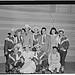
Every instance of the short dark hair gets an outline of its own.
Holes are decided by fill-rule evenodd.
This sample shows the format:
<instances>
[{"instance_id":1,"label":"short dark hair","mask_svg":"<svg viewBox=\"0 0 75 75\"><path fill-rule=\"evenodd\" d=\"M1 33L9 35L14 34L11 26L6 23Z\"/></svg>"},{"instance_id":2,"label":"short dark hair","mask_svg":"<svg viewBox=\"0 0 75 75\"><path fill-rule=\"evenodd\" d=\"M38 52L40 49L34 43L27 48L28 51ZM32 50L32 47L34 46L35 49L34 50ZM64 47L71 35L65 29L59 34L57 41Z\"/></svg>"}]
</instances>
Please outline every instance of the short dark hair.
<instances>
[{"instance_id":1,"label":"short dark hair","mask_svg":"<svg viewBox=\"0 0 75 75\"><path fill-rule=\"evenodd\" d=\"M58 34L58 32L56 28L54 27L52 27L50 31L50 35L52 35L52 30L55 30L55 34Z\"/></svg>"},{"instance_id":2,"label":"short dark hair","mask_svg":"<svg viewBox=\"0 0 75 75\"><path fill-rule=\"evenodd\" d=\"M46 32L46 27L42 27L41 32L41 34L43 34L42 31L44 28Z\"/></svg>"},{"instance_id":3,"label":"short dark hair","mask_svg":"<svg viewBox=\"0 0 75 75\"><path fill-rule=\"evenodd\" d=\"M58 47L54 46L51 48L56 49L57 49L58 52Z\"/></svg>"},{"instance_id":4,"label":"short dark hair","mask_svg":"<svg viewBox=\"0 0 75 75\"><path fill-rule=\"evenodd\" d=\"M60 32L64 33L64 30L59 30L59 34Z\"/></svg>"},{"instance_id":5,"label":"short dark hair","mask_svg":"<svg viewBox=\"0 0 75 75\"><path fill-rule=\"evenodd\" d=\"M9 35L11 35L10 31L8 34Z\"/></svg>"}]
</instances>

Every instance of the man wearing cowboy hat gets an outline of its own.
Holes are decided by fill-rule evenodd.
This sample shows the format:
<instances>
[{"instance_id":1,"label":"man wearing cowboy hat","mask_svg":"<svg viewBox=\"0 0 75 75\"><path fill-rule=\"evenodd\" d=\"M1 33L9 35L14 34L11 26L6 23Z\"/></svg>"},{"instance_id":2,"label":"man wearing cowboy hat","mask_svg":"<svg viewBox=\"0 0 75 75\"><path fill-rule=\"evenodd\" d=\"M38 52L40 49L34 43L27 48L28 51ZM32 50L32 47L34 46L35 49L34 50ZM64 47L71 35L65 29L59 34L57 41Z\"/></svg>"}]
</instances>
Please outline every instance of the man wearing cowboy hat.
<instances>
[{"instance_id":1,"label":"man wearing cowboy hat","mask_svg":"<svg viewBox=\"0 0 75 75\"><path fill-rule=\"evenodd\" d=\"M39 44L39 40L40 32L39 34L40 31L38 27L34 27L33 32L34 30L33 37L33 46L37 44Z\"/></svg>"},{"instance_id":2,"label":"man wearing cowboy hat","mask_svg":"<svg viewBox=\"0 0 75 75\"><path fill-rule=\"evenodd\" d=\"M5 40L4 45L4 54L6 58L6 63L5 67L7 69L5 69L7 73L9 70L9 64L7 63L11 62L9 60L9 54L12 50L14 46L14 29L12 29L8 34L8 35Z\"/></svg>"},{"instance_id":3,"label":"man wearing cowboy hat","mask_svg":"<svg viewBox=\"0 0 75 75\"><path fill-rule=\"evenodd\" d=\"M29 25L25 25L25 32L23 36L23 42L24 40L23 45L24 48L25 46L26 45L30 45L31 48L33 45L33 37L31 31L31 27Z\"/></svg>"}]
</instances>

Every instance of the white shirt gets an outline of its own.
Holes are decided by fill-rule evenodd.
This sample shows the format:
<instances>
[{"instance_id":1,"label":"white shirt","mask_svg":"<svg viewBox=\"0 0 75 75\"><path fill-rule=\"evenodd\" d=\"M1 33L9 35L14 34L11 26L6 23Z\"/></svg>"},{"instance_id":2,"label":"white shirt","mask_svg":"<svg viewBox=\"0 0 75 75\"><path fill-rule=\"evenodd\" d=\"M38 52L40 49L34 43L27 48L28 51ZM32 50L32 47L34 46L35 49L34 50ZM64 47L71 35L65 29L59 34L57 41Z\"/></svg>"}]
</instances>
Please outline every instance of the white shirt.
<instances>
[{"instance_id":1,"label":"white shirt","mask_svg":"<svg viewBox=\"0 0 75 75\"><path fill-rule=\"evenodd\" d=\"M44 36L46 40L46 34L44 35L42 35L42 44L46 44L43 42L43 38Z\"/></svg>"}]
</instances>

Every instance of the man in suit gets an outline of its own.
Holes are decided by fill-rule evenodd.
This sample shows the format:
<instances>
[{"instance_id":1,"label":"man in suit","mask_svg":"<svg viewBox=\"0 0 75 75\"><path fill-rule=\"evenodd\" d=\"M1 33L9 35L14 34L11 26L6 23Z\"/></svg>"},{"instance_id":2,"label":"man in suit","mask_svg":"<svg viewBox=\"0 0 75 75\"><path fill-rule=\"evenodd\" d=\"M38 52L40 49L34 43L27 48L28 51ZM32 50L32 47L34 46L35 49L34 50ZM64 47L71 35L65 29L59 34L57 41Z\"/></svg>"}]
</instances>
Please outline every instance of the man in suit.
<instances>
[{"instance_id":1,"label":"man in suit","mask_svg":"<svg viewBox=\"0 0 75 75\"><path fill-rule=\"evenodd\" d=\"M8 72L10 68L8 67L10 67L9 64L10 60L9 62L9 54L12 50L14 46L14 31L13 28L9 34L8 32L8 35L5 40L4 45L4 55L6 58L6 60L5 71Z\"/></svg>"},{"instance_id":2,"label":"man in suit","mask_svg":"<svg viewBox=\"0 0 75 75\"><path fill-rule=\"evenodd\" d=\"M49 35L47 35L47 33L46 33L46 28L44 27L41 30L41 36L39 36L39 43L42 47L41 50L44 51L44 54L42 54L44 57L42 58L42 66L45 68L46 68L46 66L48 66L48 53L50 52L50 49L51 49L51 37ZM44 54L46 55L45 57ZM47 57L46 57L47 56Z\"/></svg>"}]
</instances>

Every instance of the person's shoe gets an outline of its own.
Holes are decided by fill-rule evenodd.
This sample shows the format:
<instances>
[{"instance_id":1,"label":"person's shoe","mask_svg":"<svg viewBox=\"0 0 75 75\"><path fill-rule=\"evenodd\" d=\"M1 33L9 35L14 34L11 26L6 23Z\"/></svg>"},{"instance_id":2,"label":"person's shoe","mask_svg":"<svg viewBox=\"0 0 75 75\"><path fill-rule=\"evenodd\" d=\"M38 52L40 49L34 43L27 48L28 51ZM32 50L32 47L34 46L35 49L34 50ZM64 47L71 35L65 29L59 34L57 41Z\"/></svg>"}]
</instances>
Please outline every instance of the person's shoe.
<instances>
[{"instance_id":1,"label":"person's shoe","mask_svg":"<svg viewBox=\"0 0 75 75\"><path fill-rule=\"evenodd\" d=\"M61 73L64 73L64 71L61 71Z\"/></svg>"},{"instance_id":2,"label":"person's shoe","mask_svg":"<svg viewBox=\"0 0 75 75\"><path fill-rule=\"evenodd\" d=\"M61 73L64 73L64 66L62 66L61 69Z\"/></svg>"},{"instance_id":3,"label":"person's shoe","mask_svg":"<svg viewBox=\"0 0 75 75\"><path fill-rule=\"evenodd\" d=\"M42 74L45 74L45 71L42 71Z\"/></svg>"},{"instance_id":4,"label":"person's shoe","mask_svg":"<svg viewBox=\"0 0 75 75\"><path fill-rule=\"evenodd\" d=\"M59 74L59 72L56 72L56 74Z\"/></svg>"},{"instance_id":5,"label":"person's shoe","mask_svg":"<svg viewBox=\"0 0 75 75\"><path fill-rule=\"evenodd\" d=\"M48 69L48 71L52 74L55 72Z\"/></svg>"},{"instance_id":6,"label":"person's shoe","mask_svg":"<svg viewBox=\"0 0 75 75\"><path fill-rule=\"evenodd\" d=\"M42 72L42 74L45 74L45 69L43 69Z\"/></svg>"}]
</instances>

